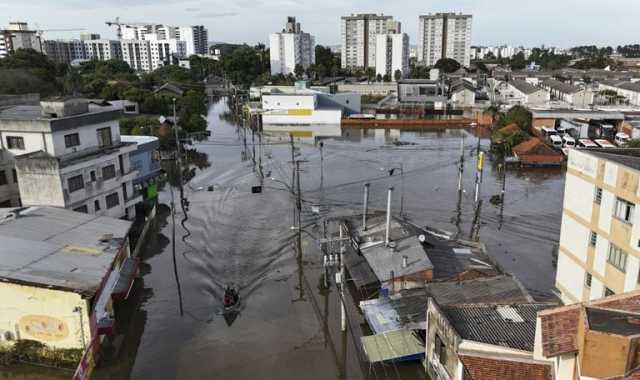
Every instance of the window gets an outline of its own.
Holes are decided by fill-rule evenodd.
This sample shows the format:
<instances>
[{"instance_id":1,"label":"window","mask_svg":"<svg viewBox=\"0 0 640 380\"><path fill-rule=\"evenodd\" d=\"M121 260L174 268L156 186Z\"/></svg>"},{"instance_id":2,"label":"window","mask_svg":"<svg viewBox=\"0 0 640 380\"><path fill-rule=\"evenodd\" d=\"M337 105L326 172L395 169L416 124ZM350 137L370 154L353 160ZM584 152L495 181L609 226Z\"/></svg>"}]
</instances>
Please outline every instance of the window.
<instances>
[{"instance_id":1,"label":"window","mask_svg":"<svg viewBox=\"0 0 640 380\"><path fill-rule=\"evenodd\" d=\"M83 206L73 209L73 211L78 212L84 213L88 213L88 209L87 205L83 205Z\"/></svg>"},{"instance_id":2,"label":"window","mask_svg":"<svg viewBox=\"0 0 640 380\"><path fill-rule=\"evenodd\" d=\"M13 182L16 183L18 183L18 178L16 169L12 169Z\"/></svg>"},{"instance_id":3,"label":"window","mask_svg":"<svg viewBox=\"0 0 640 380\"><path fill-rule=\"evenodd\" d=\"M116 172L115 165L111 164L113 165L106 166L102 168L102 174L103 180L108 180L115 177L116 176Z\"/></svg>"},{"instance_id":4,"label":"window","mask_svg":"<svg viewBox=\"0 0 640 380\"><path fill-rule=\"evenodd\" d=\"M74 147L80 145L79 134L77 133L72 133L74 134L65 135L64 137L65 143L65 147L67 148Z\"/></svg>"},{"instance_id":5,"label":"window","mask_svg":"<svg viewBox=\"0 0 640 380\"><path fill-rule=\"evenodd\" d=\"M436 333L435 338L435 353L437 356L439 360L440 364L445 365L446 367L447 359L447 352L446 347L443 342L441 338Z\"/></svg>"},{"instance_id":6,"label":"window","mask_svg":"<svg viewBox=\"0 0 640 380\"><path fill-rule=\"evenodd\" d=\"M107 209L109 209L119 205L119 197L118 193L112 193L106 197L106 205Z\"/></svg>"},{"instance_id":7,"label":"window","mask_svg":"<svg viewBox=\"0 0 640 380\"><path fill-rule=\"evenodd\" d=\"M78 175L68 179L68 188L70 193L74 192L83 188L84 188L84 182L83 177L82 175Z\"/></svg>"},{"instance_id":8,"label":"window","mask_svg":"<svg viewBox=\"0 0 640 380\"><path fill-rule=\"evenodd\" d=\"M600 204L601 203L602 195L602 189L600 188L596 188L595 190L594 197L594 201L596 204Z\"/></svg>"},{"instance_id":9,"label":"window","mask_svg":"<svg viewBox=\"0 0 640 380\"><path fill-rule=\"evenodd\" d=\"M634 204L620 198L617 198L614 212L614 216L619 219L627 223L632 223L634 210L635 206Z\"/></svg>"},{"instance_id":10,"label":"window","mask_svg":"<svg viewBox=\"0 0 640 380\"><path fill-rule=\"evenodd\" d=\"M612 290L607 287L605 287L604 293L604 297L606 297L611 296L615 294Z\"/></svg>"},{"instance_id":11,"label":"window","mask_svg":"<svg viewBox=\"0 0 640 380\"><path fill-rule=\"evenodd\" d=\"M592 274L590 273L586 273L585 280L585 286L590 288L591 287L592 279Z\"/></svg>"},{"instance_id":12,"label":"window","mask_svg":"<svg viewBox=\"0 0 640 380\"><path fill-rule=\"evenodd\" d=\"M5 185L9 182L7 182L6 174L4 170L0 171L0 185Z\"/></svg>"},{"instance_id":13,"label":"window","mask_svg":"<svg viewBox=\"0 0 640 380\"><path fill-rule=\"evenodd\" d=\"M99 147L104 147L111 146L112 144L112 139L111 130L110 126L105 128L101 128L97 130L98 143Z\"/></svg>"},{"instance_id":14,"label":"window","mask_svg":"<svg viewBox=\"0 0 640 380\"><path fill-rule=\"evenodd\" d=\"M7 136L6 140L8 149L12 149L23 150L25 149L24 143L24 139L23 137L13 136Z\"/></svg>"},{"instance_id":15,"label":"window","mask_svg":"<svg viewBox=\"0 0 640 380\"><path fill-rule=\"evenodd\" d=\"M95 211L99 211L101 209L100 206L100 201L96 199L94 202L94 207Z\"/></svg>"},{"instance_id":16,"label":"window","mask_svg":"<svg viewBox=\"0 0 640 380\"><path fill-rule=\"evenodd\" d=\"M624 273L626 269L627 253L621 249L610 243L610 247L607 261L612 265Z\"/></svg>"},{"instance_id":17,"label":"window","mask_svg":"<svg viewBox=\"0 0 640 380\"><path fill-rule=\"evenodd\" d=\"M95 182L96 180L96 172L92 170L90 173L90 177L92 182Z\"/></svg>"},{"instance_id":18,"label":"window","mask_svg":"<svg viewBox=\"0 0 640 380\"><path fill-rule=\"evenodd\" d=\"M597 233L593 231L591 231L590 234L589 242L589 246L594 247L596 246L597 240Z\"/></svg>"}]
</instances>

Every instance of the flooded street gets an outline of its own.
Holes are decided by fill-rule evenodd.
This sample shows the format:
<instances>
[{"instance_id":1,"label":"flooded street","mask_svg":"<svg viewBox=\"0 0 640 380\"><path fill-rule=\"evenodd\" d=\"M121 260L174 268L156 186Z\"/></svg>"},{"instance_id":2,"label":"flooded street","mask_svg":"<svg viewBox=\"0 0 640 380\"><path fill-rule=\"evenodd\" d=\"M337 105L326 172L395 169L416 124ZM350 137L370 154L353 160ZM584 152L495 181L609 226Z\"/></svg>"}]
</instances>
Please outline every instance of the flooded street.
<instances>
[{"instance_id":1,"label":"flooded street","mask_svg":"<svg viewBox=\"0 0 640 380\"><path fill-rule=\"evenodd\" d=\"M209 115L210 141L195 144L198 165L183 192L189 204L181 208L179 189L161 191L157 230L143 253L142 278L135 291L141 307L131 318L127 338L117 364L96 371L98 379L296 379L328 379L425 378L421 365L386 366L372 369L362 362L359 338L362 319L353 303L348 305L349 332L340 332L340 309L335 284L326 291L322 286L322 257L317 241L322 234L318 222L323 215L348 208L361 213L363 184L370 183L370 209L384 210L387 188L394 185L393 213L406 215L414 223L450 231L465 239L477 238L487 245L488 253L508 272L515 274L536 298L549 298L555 275L553 252L559 238L564 179L562 170L507 171L504 209L488 201L502 189L502 174L490 160L486 163L481 192L483 206L479 215L479 228L474 232L474 187L477 137L466 130L444 130L436 132L346 129L335 127L307 127L306 131L296 132L294 158L301 161L301 181L303 204L301 253L296 248L296 232L292 229L295 204L290 190L292 174L292 155L287 127L266 127L264 138L244 134L219 116L228 110L223 99L212 106ZM237 316L223 315L222 299L226 285L238 287L241 301ZM464 195L458 200L458 166L462 138L465 146ZM0 369L0 378L57 379L60 373L45 377ZM252 194L251 187L261 184L252 156L265 174L262 193ZM172 246L173 227L170 204L176 202L175 251ZM489 140L482 138L480 147L487 152Z\"/></svg>"}]
</instances>

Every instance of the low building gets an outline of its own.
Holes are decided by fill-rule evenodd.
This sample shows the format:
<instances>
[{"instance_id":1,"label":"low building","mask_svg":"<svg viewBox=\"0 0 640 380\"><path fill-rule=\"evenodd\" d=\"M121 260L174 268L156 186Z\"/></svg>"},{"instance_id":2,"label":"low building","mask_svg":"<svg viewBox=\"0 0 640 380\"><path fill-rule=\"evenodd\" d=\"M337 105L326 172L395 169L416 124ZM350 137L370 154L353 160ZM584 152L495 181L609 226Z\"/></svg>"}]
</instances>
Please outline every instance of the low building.
<instances>
[{"instance_id":1,"label":"low building","mask_svg":"<svg viewBox=\"0 0 640 380\"><path fill-rule=\"evenodd\" d=\"M558 151L552 148L538 138L534 137L526 141L513 147L512 152L519 163L523 166L539 167L560 166L564 160L564 156Z\"/></svg>"},{"instance_id":2,"label":"low building","mask_svg":"<svg viewBox=\"0 0 640 380\"><path fill-rule=\"evenodd\" d=\"M515 105L544 105L550 101L550 93L546 90L540 87L535 86L524 80L514 80L506 82L497 81L494 91L495 91L497 99L508 104Z\"/></svg>"},{"instance_id":3,"label":"low building","mask_svg":"<svg viewBox=\"0 0 640 380\"><path fill-rule=\"evenodd\" d=\"M534 356L535 360L547 360L553 364L554 379L636 379L640 378L640 303L640 291L634 291L589 302L545 310L538 313Z\"/></svg>"},{"instance_id":4,"label":"low building","mask_svg":"<svg viewBox=\"0 0 640 380\"><path fill-rule=\"evenodd\" d=\"M552 99L563 101L575 107L582 108L587 108L593 104L594 96L593 92L591 90L566 83L553 79L547 79L541 83L541 86L550 92Z\"/></svg>"},{"instance_id":5,"label":"low building","mask_svg":"<svg viewBox=\"0 0 640 380\"><path fill-rule=\"evenodd\" d=\"M55 99L41 102L40 106L16 106L0 111L0 140L7 160L14 161L19 183L20 197L23 205L53 206L66 208L82 212L121 218L135 216L135 204L141 201L141 197L134 195L133 180L138 174L130 167L129 154L136 149L135 144L123 143L120 138L119 119L122 111L110 106L99 106L82 99Z\"/></svg>"},{"instance_id":6,"label":"low building","mask_svg":"<svg viewBox=\"0 0 640 380\"><path fill-rule=\"evenodd\" d=\"M596 299L606 296L632 291L640 288L640 249L637 245L640 241L640 212L635 211L635 207L640 201L638 186L640 182L640 149L617 149L613 148L605 150L600 149L584 151L571 150L568 157L565 191L557 266L556 287L560 292L563 302L567 304Z\"/></svg>"},{"instance_id":7,"label":"low building","mask_svg":"<svg viewBox=\"0 0 640 380\"><path fill-rule=\"evenodd\" d=\"M476 101L476 92L474 86L469 82L465 80L460 80L451 85L449 93L450 93L450 100L452 104L458 107L466 108L474 106Z\"/></svg>"},{"instance_id":8,"label":"low building","mask_svg":"<svg viewBox=\"0 0 640 380\"><path fill-rule=\"evenodd\" d=\"M12 157L7 151L1 149L0 154L0 207L14 207L20 205L20 197L18 183L18 178Z\"/></svg>"},{"instance_id":9,"label":"low building","mask_svg":"<svg viewBox=\"0 0 640 380\"><path fill-rule=\"evenodd\" d=\"M427 371L431 379L450 380L553 380L553 372L551 363L545 360L534 360L534 345L536 330L536 320L538 312L551 306L547 304L531 303L503 304L471 304L439 305L433 298L429 298L427 312L426 353Z\"/></svg>"},{"instance_id":10,"label":"low building","mask_svg":"<svg viewBox=\"0 0 640 380\"><path fill-rule=\"evenodd\" d=\"M130 256L129 240L128 236L131 222L100 216L95 216L52 207L29 207L21 208L0 209L1 218L0 231L0 296L4 308L0 316L0 344L12 344L21 340L35 340L55 349L80 349L97 353L101 342L109 335L115 333L115 325L118 315L114 305L121 300L128 298L138 267L138 261Z\"/></svg>"},{"instance_id":11,"label":"low building","mask_svg":"<svg viewBox=\"0 0 640 380\"><path fill-rule=\"evenodd\" d=\"M606 82L604 81L599 83L599 90L608 90L616 92L617 95L623 97L631 105L636 106L640 106L640 83L636 82L628 81L620 81Z\"/></svg>"},{"instance_id":12,"label":"low building","mask_svg":"<svg viewBox=\"0 0 640 380\"><path fill-rule=\"evenodd\" d=\"M386 96L392 93L397 91L397 83L338 83L338 92L350 92L359 94L363 96Z\"/></svg>"},{"instance_id":13,"label":"low building","mask_svg":"<svg viewBox=\"0 0 640 380\"><path fill-rule=\"evenodd\" d=\"M144 199L154 198L157 191L156 179L160 176L162 172L158 152L160 146L159 139L153 136L136 136L122 135L120 140L126 143L136 144L136 150L130 153L130 158L131 168L137 172L137 176L133 179L133 185L135 190L141 192Z\"/></svg>"},{"instance_id":14,"label":"low building","mask_svg":"<svg viewBox=\"0 0 640 380\"><path fill-rule=\"evenodd\" d=\"M401 103L418 103L425 104L429 103L433 104L444 103L448 100L444 94L443 87L441 81L418 79L406 79L397 82L397 89L398 101Z\"/></svg>"}]
</instances>

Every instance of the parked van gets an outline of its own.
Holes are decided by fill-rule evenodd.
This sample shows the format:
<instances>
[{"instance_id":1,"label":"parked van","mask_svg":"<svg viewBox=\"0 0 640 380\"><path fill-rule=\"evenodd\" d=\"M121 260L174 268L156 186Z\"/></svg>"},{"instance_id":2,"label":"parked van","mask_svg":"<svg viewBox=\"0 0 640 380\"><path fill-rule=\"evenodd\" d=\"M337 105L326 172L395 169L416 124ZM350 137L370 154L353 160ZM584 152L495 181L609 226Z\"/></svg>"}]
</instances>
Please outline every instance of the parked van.
<instances>
[{"instance_id":1,"label":"parked van","mask_svg":"<svg viewBox=\"0 0 640 380\"><path fill-rule=\"evenodd\" d=\"M599 146L591 140L589 139L579 139L578 142L578 147L581 148L598 148Z\"/></svg>"},{"instance_id":2,"label":"parked van","mask_svg":"<svg viewBox=\"0 0 640 380\"><path fill-rule=\"evenodd\" d=\"M563 143L563 147L568 148L573 148L576 146L576 142L575 139L567 134L568 135L566 135L562 137Z\"/></svg>"},{"instance_id":3,"label":"parked van","mask_svg":"<svg viewBox=\"0 0 640 380\"><path fill-rule=\"evenodd\" d=\"M553 135L557 135L557 131L553 128L547 127L542 127L541 129L541 133L544 138L548 138L548 137Z\"/></svg>"},{"instance_id":4,"label":"parked van","mask_svg":"<svg viewBox=\"0 0 640 380\"><path fill-rule=\"evenodd\" d=\"M614 142L615 140L616 145L621 146L625 145L629 140L630 139L628 135L626 133L620 132L616 134L615 138Z\"/></svg>"},{"instance_id":5,"label":"parked van","mask_svg":"<svg viewBox=\"0 0 640 380\"><path fill-rule=\"evenodd\" d=\"M550 135L549 138L549 140L552 146L556 148L561 149L563 146L563 139L560 137L556 135Z\"/></svg>"},{"instance_id":6,"label":"parked van","mask_svg":"<svg viewBox=\"0 0 640 380\"><path fill-rule=\"evenodd\" d=\"M611 148L615 148L617 147L610 142L606 140L602 139L597 139L593 141L599 146L599 147L607 149Z\"/></svg>"}]
</instances>

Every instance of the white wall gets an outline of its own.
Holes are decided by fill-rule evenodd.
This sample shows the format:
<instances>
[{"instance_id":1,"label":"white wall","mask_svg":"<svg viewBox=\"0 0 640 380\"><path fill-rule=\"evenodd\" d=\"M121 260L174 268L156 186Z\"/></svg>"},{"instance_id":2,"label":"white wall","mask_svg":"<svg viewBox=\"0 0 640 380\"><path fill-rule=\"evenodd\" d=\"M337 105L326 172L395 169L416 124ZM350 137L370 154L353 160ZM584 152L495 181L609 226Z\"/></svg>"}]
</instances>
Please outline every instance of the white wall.
<instances>
[{"instance_id":1,"label":"white wall","mask_svg":"<svg viewBox=\"0 0 640 380\"><path fill-rule=\"evenodd\" d=\"M97 130L103 128L110 127L112 139L114 145L120 143L120 134L119 121L116 120L87 126L56 132L52 134L53 147L53 151L49 151L56 156L60 156L80 151L84 149L93 148L98 146ZM64 136L78 132L80 140L80 145L76 147L66 148Z\"/></svg>"},{"instance_id":2,"label":"white wall","mask_svg":"<svg viewBox=\"0 0 640 380\"><path fill-rule=\"evenodd\" d=\"M263 110L278 110L301 109L315 109L317 103L315 95L262 95L262 106Z\"/></svg>"},{"instance_id":3,"label":"white wall","mask_svg":"<svg viewBox=\"0 0 640 380\"><path fill-rule=\"evenodd\" d=\"M564 196L564 208L572 212L587 222L591 220L593 208L593 202L595 189L595 185L580 178L568 172L567 171Z\"/></svg>"},{"instance_id":4,"label":"white wall","mask_svg":"<svg viewBox=\"0 0 640 380\"><path fill-rule=\"evenodd\" d=\"M591 290L589 295L589 299L592 300L602 298L604 294L604 286L602 282L595 278L592 278Z\"/></svg>"},{"instance_id":5,"label":"white wall","mask_svg":"<svg viewBox=\"0 0 640 380\"><path fill-rule=\"evenodd\" d=\"M560 241L560 245L566 249L582 262L586 264L587 258L587 251L589 243L590 234L590 230L567 214L565 213L562 218Z\"/></svg>"},{"instance_id":6,"label":"white wall","mask_svg":"<svg viewBox=\"0 0 640 380\"><path fill-rule=\"evenodd\" d=\"M602 192L602 200L601 200L599 216L598 227L609 235L610 231L612 217L615 204L615 198L614 194L608 191L603 189Z\"/></svg>"},{"instance_id":7,"label":"white wall","mask_svg":"<svg viewBox=\"0 0 640 380\"><path fill-rule=\"evenodd\" d=\"M310 116L302 116L282 114L263 114L263 124L279 125L300 124L308 125L315 124L341 124L342 112L339 110L314 110Z\"/></svg>"},{"instance_id":8,"label":"white wall","mask_svg":"<svg viewBox=\"0 0 640 380\"><path fill-rule=\"evenodd\" d=\"M560 252L558 258L557 272L562 274L561 276L557 276L556 281L560 285L570 293L573 299L580 300L582 299L582 294L585 275L584 269L561 251Z\"/></svg>"},{"instance_id":9,"label":"white wall","mask_svg":"<svg viewBox=\"0 0 640 380\"><path fill-rule=\"evenodd\" d=\"M609 240L602 236L598 236L595 249L595 254L594 258L593 267L594 272L599 274L604 277L605 273L607 259L609 247Z\"/></svg>"},{"instance_id":10,"label":"white wall","mask_svg":"<svg viewBox=\"0 0 640 380\"><path fill-rule=\"evenodd\" d=\"M639 288L640 286L638 282L640 279L640 259L637 257L629 254L627 258L626 267L626 271L624 289L625 292L634 290Z\"/></svg>"}]
</instances>

